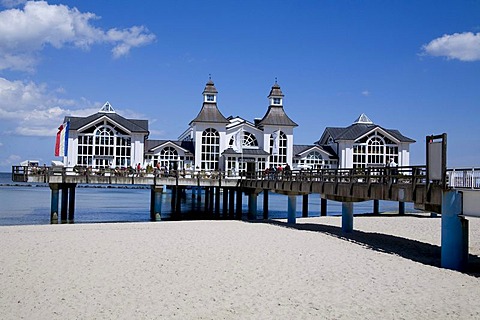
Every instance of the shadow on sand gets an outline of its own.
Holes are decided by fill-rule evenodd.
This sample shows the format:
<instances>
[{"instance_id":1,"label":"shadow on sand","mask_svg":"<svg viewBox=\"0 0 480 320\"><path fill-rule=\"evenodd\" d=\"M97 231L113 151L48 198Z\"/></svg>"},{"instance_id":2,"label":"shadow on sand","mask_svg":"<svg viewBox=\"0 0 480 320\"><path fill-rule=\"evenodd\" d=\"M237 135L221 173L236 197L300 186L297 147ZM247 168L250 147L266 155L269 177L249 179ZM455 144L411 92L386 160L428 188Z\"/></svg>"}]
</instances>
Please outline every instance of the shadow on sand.
<instances>
[{"instance_id":1,"label":"shadow on sand","mask_svg":"<svg viewBox=\"0 0 480 320\"><path fill-rule=\"evenodd\" d=\"M351 233L344 233L340 227L319 224L305 223L289 224L283 221L271 220L258 220L256 221L248 221L254 223L264 223L287 228L305 231L318 232L349 242L355 243L368 249L400 256L407 259L427 265L436 267L440 267L441 262L440 258L441 254L441 250L440 246L430 244L414 240L386 234L356 230ZM476 277L480 277L480 257L475 255L469 254L469 261L466 269L463 273ZM428 217L413 215L408 215L417 217L420 219ZM396 217L392 215L384 217L388 219Z\"/></svg>"}]
</instances>

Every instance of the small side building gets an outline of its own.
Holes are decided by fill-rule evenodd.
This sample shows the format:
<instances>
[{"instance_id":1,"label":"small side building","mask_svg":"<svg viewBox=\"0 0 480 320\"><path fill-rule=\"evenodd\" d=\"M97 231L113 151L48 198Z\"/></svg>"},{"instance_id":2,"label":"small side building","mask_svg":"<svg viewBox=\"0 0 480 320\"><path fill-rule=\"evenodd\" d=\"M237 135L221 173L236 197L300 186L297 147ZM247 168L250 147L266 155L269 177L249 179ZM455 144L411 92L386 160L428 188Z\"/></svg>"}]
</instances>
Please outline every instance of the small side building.
<instances>
[{"instance_id":1,"label":"small side building","mask_svg":"<svg viewBox=\"0 0 480 320\"><path fill-rule=\"evenodd\" d=\"M393 161L400 166L410 166L410 159L409 146L416 141L405 136L395 129L386 129L374 123L365 114L361 114L349 127L327 127L324 131L321 137L315 144L323 148L327 148L333 152L338 158L338 168L361 168L385 166L388 162Z\"/></svg>"},{"instance_id":2,"label":"small side building","mask_svg":"<svg viewBox=\"0 0 480 320\"><path fill-rule=\"evenodd\" d=\"M144 163L144 143L149 134L148 127L148 120L128 119L117 114L109 102L106 102L98 112L92 115L85 117L79 117L69 116L65 117L64 122L70 122L68 136L68 154L64 159L64 164L69 167L79 166L90 167L97 169L113 167L125 168L140 163Z\"/></svg>"}]
</instances>

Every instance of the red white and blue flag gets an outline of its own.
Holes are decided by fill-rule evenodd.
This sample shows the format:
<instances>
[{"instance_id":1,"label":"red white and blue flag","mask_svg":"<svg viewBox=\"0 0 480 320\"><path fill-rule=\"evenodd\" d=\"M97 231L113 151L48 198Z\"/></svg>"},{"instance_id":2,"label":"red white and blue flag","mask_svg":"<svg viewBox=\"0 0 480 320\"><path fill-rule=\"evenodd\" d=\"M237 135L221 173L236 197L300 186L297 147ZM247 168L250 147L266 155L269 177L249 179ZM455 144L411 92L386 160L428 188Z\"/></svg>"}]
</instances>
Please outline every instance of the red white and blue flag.
<instances>
[{"instance_id":1,"label":"red white and blue flag","mask_svg":"<svg viewBox=\"0 0 480 320\"><path fill-rule=\"evenodd\" d=\"M68 138L69 126L69 122L67 122L59 126L56 138L55 151L55 156L67 156L68 146Z\"/></svg>"}]
</instances>

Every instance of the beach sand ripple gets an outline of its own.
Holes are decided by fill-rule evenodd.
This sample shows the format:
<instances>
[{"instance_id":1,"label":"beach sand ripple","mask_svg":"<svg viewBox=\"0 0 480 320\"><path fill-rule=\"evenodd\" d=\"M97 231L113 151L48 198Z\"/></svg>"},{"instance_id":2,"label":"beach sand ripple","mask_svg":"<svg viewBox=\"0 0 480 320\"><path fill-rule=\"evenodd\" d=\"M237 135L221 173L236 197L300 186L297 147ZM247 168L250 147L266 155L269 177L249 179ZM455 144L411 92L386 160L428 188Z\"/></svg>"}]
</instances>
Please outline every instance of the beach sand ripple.
<instances>
[{"instance_id":1,"label":"beach sand ripple","mask_svg":"<svg viewBox=\"0 0 480 320\"><path fill-rule=\"evenodd\" d=\"M440 240L440 218L408 216L355 217L353 234L342 234L340 217L327 217L299 219L297 225L290 227L283 220L267 222L213 221L195 221L148 223L12 226L0 227L1 250L0 259L0 303L3 319L308 319L480 319L480 276L439 268ZM470 221L470 252L473 265L480 255L480 219Z\"/></svg>"}]
</instances>

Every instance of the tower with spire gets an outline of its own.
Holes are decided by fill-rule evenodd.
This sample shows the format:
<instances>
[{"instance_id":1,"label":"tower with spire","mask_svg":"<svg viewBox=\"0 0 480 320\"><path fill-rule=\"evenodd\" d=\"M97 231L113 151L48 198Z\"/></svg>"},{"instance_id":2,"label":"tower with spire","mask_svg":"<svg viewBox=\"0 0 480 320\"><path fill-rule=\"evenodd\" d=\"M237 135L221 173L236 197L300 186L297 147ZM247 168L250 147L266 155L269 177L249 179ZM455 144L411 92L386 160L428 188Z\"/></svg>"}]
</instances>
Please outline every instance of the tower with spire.
<instances>
[{"instance_id":1,"label":"tower with spire","mask_svg":"<svg viewBox=\"0 0 480 320\"><path fill-rule=\"evenodd\" d=\"M189 123L190 129L190 136L193 141L195 148L195 164L201 169L218 169L218 164L220 156L220 149L225 143L225 139L226 127L229 122L223 115L218 108L217 103L217 96L218 92L210 76L203 91L203 102L201 110L193 120Z\"/></svg>"},{"instance_id":2,"label":"tower with spire","mask_svg":"<svg viewBox=\"0 0 480 320\"><path fill-rule=\"evenodd\" d=\"M261 120L257 124L258 127L263 130L264 140L264 150L271 154L269 161L269 163L275 166L289 164L291 167L293 156L293 129L298 126L286 113L283 106L283 101L284 95L276 79L274 84L271 88L270 92L268 96L269 104L267 111ZM274 148L271 144L276 145Z\"/></svg>"}]
</instances>

